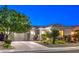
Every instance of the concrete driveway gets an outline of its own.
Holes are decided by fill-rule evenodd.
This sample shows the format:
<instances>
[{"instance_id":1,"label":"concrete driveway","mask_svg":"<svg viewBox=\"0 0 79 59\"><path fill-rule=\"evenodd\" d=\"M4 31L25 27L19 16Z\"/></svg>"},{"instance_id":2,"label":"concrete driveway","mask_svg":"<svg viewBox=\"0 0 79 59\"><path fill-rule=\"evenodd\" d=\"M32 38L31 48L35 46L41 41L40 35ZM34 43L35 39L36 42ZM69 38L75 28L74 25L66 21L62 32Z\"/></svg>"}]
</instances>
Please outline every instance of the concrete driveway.
<instances>
[{"instance_id":1,"label":"concrete driveway","mask_svg":"<svg viewBox=\"0 0 79 59\"><path fill-rule=\"evenodd\" d=\"M32 41L14 41L13 43L12 41L12 46L17 50L36 50L47 49L48 47L41 45Z\"/></svg>"},{"instance_id":2,"label":"concrete driveway","mask_svg":"<svg viewBox=\"0 0 79 59\"><path fill-rule=\"evenodd\" d=\"M11 44L13 48L14 49L2 49L4 48L0 49L1 54L3 52L4 53L9 52L13 52L26 51L32 51L43 50L48 49L48 47L41 45L32 41L13 41L15 42L11 42L13 43Z\"/></svg>"}]
</instances>

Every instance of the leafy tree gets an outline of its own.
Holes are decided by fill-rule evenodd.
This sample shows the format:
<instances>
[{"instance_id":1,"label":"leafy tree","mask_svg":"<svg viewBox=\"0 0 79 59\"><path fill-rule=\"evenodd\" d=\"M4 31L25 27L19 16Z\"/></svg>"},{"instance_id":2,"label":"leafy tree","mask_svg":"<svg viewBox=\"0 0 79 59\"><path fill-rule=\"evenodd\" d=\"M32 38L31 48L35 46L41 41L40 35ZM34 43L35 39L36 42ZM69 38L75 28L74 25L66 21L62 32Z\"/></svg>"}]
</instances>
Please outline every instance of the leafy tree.
<instances>
[{"instance_id":1,"label":"leafy tree","mask_svg":"<svg viewBox=\"0 0 79 59\"><path fill-rule=\"evenodd\" d=\"M55 41L56 39L59 35L59 30L55 29L51 29L51 35L53 38L53 44L55 44Z\"/></svg>"},{"instance_id":2,"label":"leafy tree","mask_svg":"<svg viewBox=\"0 0 79 59\"><path fill-rule=\"evenodd\" d=\"M31 24L29 20L29 17L16 11L17 10L8 9L7 6L3 6L0 10L0 27L2 27L3 28L5 33L7 33L8 37L11 33L17 32L15 33L21 33L29 31L31 28Z\"/></svg>"}]
</instances>

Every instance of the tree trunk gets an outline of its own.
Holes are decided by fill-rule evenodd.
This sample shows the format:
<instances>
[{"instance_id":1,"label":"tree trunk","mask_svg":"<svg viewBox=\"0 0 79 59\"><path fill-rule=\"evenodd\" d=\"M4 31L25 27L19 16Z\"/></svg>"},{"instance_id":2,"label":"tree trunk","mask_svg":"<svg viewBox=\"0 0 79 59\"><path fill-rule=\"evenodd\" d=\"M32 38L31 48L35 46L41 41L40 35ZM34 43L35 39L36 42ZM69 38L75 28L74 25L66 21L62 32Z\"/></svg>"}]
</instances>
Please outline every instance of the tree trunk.
<instances>
[{"instance_id":1,"label":"tree trunk","mask_svg":"<svg viewBox=\"0 0 79 59\"><path fill-rule=\"evenodd\" d=\"M53 44L55 44L55 36L53 39Z\"/></svg>"},{"instance_id":2,"label":"tree trunk","mask_svg":"<svg viewBox=\"0 0 79 59\"><path fill-rule=\"evenodd\" d=\"M78 38L78 43L79 41L79 36Z\"/></svg>"}]
</instances>

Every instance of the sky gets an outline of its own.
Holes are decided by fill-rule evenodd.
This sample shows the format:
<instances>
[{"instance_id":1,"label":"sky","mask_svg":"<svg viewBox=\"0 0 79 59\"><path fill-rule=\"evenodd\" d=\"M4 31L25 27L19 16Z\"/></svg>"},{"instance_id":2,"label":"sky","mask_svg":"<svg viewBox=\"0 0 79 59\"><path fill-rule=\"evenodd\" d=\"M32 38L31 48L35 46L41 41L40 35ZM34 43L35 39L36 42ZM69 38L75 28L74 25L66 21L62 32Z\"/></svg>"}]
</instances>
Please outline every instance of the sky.
<instances>
[{"instance_id":1,"label":"sky","mask_svg":"<svg viewBox=\"0 0 79 59\"><path fill-rule=\"evenodd\" d=\"M15 9L16 11L26 15L30 17L30 20L33 26L46 26L52 24L60 24L64 25L69 26L79 25L79 6L77 5L8 5L8 8L11 9ZM0 7L2 7L1 5Z\"/></svg>"}]
</instances>

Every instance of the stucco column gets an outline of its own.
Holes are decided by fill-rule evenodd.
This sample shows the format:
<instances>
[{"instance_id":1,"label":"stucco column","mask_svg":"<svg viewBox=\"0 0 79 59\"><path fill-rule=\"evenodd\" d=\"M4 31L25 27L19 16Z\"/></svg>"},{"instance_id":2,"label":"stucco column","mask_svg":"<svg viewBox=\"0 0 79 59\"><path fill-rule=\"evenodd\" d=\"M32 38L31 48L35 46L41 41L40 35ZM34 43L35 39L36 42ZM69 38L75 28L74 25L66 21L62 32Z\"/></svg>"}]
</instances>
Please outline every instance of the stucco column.
<instances>
[{"instance_id":1,"label":"stucco column","mask_svg":"<svg viewBox=\"0 0 79 59\"><path fill-rule=\"evenodd\" d=\"M40 40L42 40L41 31L41 29L39 35Z\"/></svg>"},{"instance_id":2,"label":"stucco column","mask_svg":"<svg viewBox=\"0 0 79 59\"><path fill-rule=\"evenodd\" d=\"M29 41L30 39L30 32L27 32L26 35L26 40Z\"/></svg>"}]
</instances>

